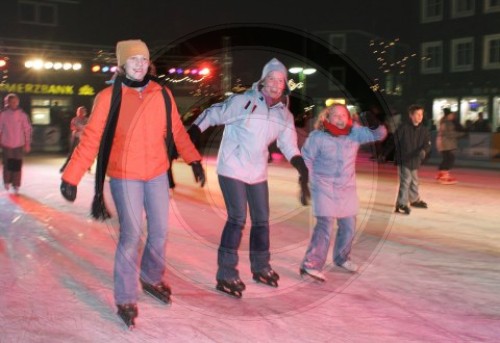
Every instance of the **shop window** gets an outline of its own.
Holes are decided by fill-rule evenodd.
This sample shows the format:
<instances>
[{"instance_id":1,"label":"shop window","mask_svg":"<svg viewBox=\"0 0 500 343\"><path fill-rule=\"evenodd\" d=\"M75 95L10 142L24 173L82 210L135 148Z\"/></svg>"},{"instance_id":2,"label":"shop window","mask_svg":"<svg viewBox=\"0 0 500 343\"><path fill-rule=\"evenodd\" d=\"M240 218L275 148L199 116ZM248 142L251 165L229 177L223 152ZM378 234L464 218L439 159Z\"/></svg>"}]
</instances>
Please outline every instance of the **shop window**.
<instances>
[{"instance_id":1,"label":"shop window","mask_svg":"<svg viewBox=\"0 0 500 343\"><path fill-rule=\"evenodd\" d=\"M52 125L57 124L57 121L61 118L55 118L61 115L67 113L73 113L71 98L67 97L51 97L33 96L31 99L31 117L33 125Z\"/></svg>"},{"instance_id":2,"label":"shop window","mask_svg":"<svg viewBox=\"0 0 500 343\"><path fill-rule=\"evenodd\" d=\"M469 71L473 70L474 58L474 42L473 37L466 37L468 38L453 39L451 42L451 71L456 72L465 71Z\"/></svg>"},{"instance_id":3,"label":"shop window","mask_svg":"<svg viewBox=\"0 0 500 343\"><path fill-rule=\"evenodd\" d=\"M497 96L493 98L493 110L492 121L493 125L492 126L494 131L496 132L500 132L500 96Z\"/></svg>"},{"instance_id":4,"label":"shop window","mask_svg":"<svg viewBox=\"0 0 500 343\"><path fill-rule=\"evenodd\" d=\"M422 74L427 74L442 73L442 64L443 56L442 41L436 41L434 42L428 42L422 43L422 51L421 70Z\"/></svg>"},{"instance_id":5,"label":"shop window","mask_svg":"<svg viewBox=\"0 0 500 343\"><path fill-rule=\"evenodd\" d=\"M500 34L494 34L492 35L488 35L484 36L483 65L483 69L500 69Z\"/></svg>"},{"instance_id":6,"label":"shop window","mask_svg":"<svg viewBox=\"0 0 500 343\"><path fill-rule=\"evenodd\" d=\"M484 11L485 13L500 12L500 0L484 0Z\"/></svg>"},{"instance_id":7,"label":"shop window","mask_svg":"<svg viewBox=\"0 0 500 343\"><path fill-rule=\"evenodd\" d=\"M454 18L458 18L470 16L474 15L475 9L475 0L452 0L451 7L451 17Z\"/></svg>"},{"instance_id":8,"label":"shop window","mask_svg":"<svg viewBox=\"0 0 500 343\"><path fill-rule=\"evenodd\" d=\"M421 0L421 22L426 23L440 21L443 19L443 0Z\"/></svg>"},{"instance_id":9,"label":"shop window","mask_svg":"<svg viewBox=\"0 0 500 343\"><path fill-rule=\"evenodd\" d=\"M485 120L488 120L488 115L487 108L488 101L487 97L463 97L460 102L460 122L462 125L467 127L469 123L474 122L478 117L478 113L482 112Z\"/></svg>"},{"instance_id":10,"label":"shop window","mask_svg":"<svg viewBox=\"0 0 500 343\"><path fill-rule=\"evenodd\" d=\"M458 98L437 98L433 100L432 111L432 122L436 129L439 125L439 122L443 116L443 109L448 108L453 112L457 112L458 110Z\"/></svg>"},{"instance_id":11,"label":"shop window","mask_svg":"<svg viewBox=\"0 0 500 343\"><path fill-rule=\"evenodd\" d=\"M33 125L49 125L50 123L50 108L46 107L32 107L31 112L31 120Z\"/></svg>"},{"instance_id":12,"label":"shop window","mask_svg":"<svg viewBox=\"0 0 500 343\"><path fill-rule=\"evenodd\" d=\"M18 1L18 8L19 22L24 24L28 24L48 26L57 26L58 22L57 13L57 4L38 1Z\"/></svg>"}]
</instances>

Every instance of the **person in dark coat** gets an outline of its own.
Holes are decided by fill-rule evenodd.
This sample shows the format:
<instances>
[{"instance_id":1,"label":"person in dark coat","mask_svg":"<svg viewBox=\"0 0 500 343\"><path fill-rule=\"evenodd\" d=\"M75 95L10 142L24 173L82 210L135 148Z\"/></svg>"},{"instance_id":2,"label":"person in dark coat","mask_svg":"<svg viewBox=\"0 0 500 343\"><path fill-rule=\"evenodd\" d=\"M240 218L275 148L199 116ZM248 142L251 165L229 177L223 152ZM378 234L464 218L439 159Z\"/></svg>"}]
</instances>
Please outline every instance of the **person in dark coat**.
<instances>
[{"instance_id":1,"label":"person in dark coat","mask_svg":"<svg viewBox=\"0 0 500 343\"><path fill-rule=\"evenodd\" d=\"M400 125L395 134L392 142L393 146L387 148L384 152L385 157L390 150L395 148L396 155L394 160L398 166L399 182L399 189L395 208L395 212L401 212L409 215L411 211L408 202L412 207L421 208L428 208L427 203L422 200L420 196L418 171L422 163L430 153L431 149L431 136L429 131L423 124L424 110L422 106L413 104L408 107L409 120Z\"/></svg>"}]
</instances>

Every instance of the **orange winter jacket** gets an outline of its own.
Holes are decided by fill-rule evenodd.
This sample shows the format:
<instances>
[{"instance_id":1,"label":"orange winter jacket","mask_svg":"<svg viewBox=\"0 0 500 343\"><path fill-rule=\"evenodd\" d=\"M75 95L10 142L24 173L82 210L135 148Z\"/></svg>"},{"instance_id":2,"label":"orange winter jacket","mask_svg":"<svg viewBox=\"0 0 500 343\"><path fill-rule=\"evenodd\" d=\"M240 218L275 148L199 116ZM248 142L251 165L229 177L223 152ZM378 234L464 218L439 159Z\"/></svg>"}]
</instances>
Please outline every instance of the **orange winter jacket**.
<instances>
[{"instance_id":1,"label":"orange winter jacket","mask_svg":"<svg viewBox=\"0 0 500 343\"><path fill-rule=\"evenodd\" d=\"M165 104L160 85L155 82L149 82L147 86L140 92L132 88L122 85L122 98L117 126L113 140L107 170L107 175L114 178L138 180L146 181L165 173L169 167L165 143L166 133L166 115ZM80 142L72 155L71 159L62 176L63 180L73 185L77 185L85 173L93 163L97 155L111 105L112 85L101 91L96 97L88 123L83 131ZM169 89L166 93L171 97L172 107L172 126L173 138L180 156L188 163L202 159L200 155L192 143L181 121L177 108Z\"/></svg>"}]
</instances>

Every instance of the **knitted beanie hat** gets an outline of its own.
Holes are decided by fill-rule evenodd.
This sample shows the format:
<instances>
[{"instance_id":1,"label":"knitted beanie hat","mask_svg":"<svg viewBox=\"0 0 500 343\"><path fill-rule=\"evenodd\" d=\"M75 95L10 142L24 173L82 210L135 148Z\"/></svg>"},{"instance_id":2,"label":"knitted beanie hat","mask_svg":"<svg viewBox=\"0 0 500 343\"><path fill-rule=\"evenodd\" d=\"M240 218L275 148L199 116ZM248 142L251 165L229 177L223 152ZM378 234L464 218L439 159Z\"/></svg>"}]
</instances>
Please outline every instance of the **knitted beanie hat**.
<instances>
[{"instance_id":1,"label":"knitted beanie hat","mask_svg":"<svg viewBox=\"0 0 500 343\"><path fill-rule=\"evenodd\" d=\"M290 90L288 84L288 77L287 79L288 72L286 68L282 62L275 58L273 58L264 66L259 84L263 82L265 78L270 72L275 71L281 72L285 77L285 85L286 87L284 93L286 94L290 94Z\"/></svg>"},{"instance_id":2,"label":"knitted beanie hat","mask_svg":"<svg viewBox=\"0 0 500 343\"><path fill-rule=\"evenodd\" d=\"M123 41L119 41L116 46L116 50L117 64L119 66L123 66L129 57L137 55L142 55L148 58L149 60L150 56L149 51L147 45L141 40L127 40Z\"/></svg>"}]
</instances>

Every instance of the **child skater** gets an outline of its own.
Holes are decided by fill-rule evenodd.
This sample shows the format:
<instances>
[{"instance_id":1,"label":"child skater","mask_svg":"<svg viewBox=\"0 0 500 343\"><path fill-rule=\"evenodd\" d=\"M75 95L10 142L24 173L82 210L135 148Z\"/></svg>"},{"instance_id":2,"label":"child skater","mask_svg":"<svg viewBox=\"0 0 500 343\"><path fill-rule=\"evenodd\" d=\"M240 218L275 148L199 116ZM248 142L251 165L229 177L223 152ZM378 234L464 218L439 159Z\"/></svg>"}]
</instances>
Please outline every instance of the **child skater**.
<instances>
[{"instance_id":1,"label":"child skater","mask_svg":"<svg viewBox=\"0 0 500 343\"><path fill-rule=\"evenodd\" d=\"M309 170L312 196L313 213L316 218L316 224L307 250L300 269L301 276L306 275L320 281L326 281L322 270L325 264L330 242L330 236L334 218L338 226L333 253L333 262L337 265L350 272L357 272L358 266L350 260L350 253L356 226L356 215L358 211L358 199L356 191L355 164L359 145L383 140L387 133L385 126L381 125L371 112L362 113L361 119L366 123L367 127L361 126L353 122L347 107L339 104L335 104L326 108L319 114L314 131L310 134L301 150L302 155Z\"/></svg>"}]
</instances>

